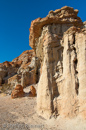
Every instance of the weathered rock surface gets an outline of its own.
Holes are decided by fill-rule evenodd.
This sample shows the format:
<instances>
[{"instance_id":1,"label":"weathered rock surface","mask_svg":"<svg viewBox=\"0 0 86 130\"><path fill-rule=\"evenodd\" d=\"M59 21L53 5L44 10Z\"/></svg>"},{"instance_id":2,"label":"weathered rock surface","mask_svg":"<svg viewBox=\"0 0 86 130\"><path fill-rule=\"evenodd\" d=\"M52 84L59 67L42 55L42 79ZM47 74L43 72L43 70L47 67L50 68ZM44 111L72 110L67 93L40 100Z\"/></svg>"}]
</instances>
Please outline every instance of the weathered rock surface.
<instances>
[{"instance_id":1,"label":"weathered rock surface","mask_svg":"<svg viewBox=\"0 0 86 130\"><path fill-rule=\"evenodd\" d=\"M27 66L26 67L23 71L21 69L22 74L21 83L23 87L27 87L25 86L35 84L38 82L39 76L39 64L40 66L39 61L37 57L33 57L29 65Z\"/></svg>"},{"instance_id":2,"label":"weathered rock surface","mask_svg":"<svg viewBox=\"0 0 86 130\"><path fill-rule=\"evenodd\" d=\"M15 89L13 90L11 94L11 98L14 98L23 97L25 93L24 94L23 87L20 85L16 85Z\"/></svg>"},{"instance_id":3,"label":"weathered rock surface","mask_svg":"<svg viewBox=\"0 0 86 130\"><path fill-rule=\"evenodd\" d=\"M82 22L80 18L77 16L78 12L78 10L75 10L71 7L64 6L66 7L62 7L61 9L58 9L54 11L50 11L48 15L46 16L48 17L42 18L37 18L36 20L32 21L30 29L30 34L29 38L30 46L35 49L36 45L37 42L40 36L44 26L50 24L54 24L58 25L67 24L67 26L71 26L73 25L78 26L82 26ZM62 33L61 31L60 33Z\"/></svg>"},{"instance_id":4,"label":"weathered rock surface","mask_svg":"<svg viewBox=\"0 0 86 130\"><path fill-rule=\"evenodd\" d=\"M39 18L31 22L29 41L30 39L30 46L34 49L36 57L40 60L40 77L38 85L37 98L37 107L38 113L42 116L46 118L50 118L54 115L56 116L60 115L66 117L70 117L72 118L76 116L80 115L86 119L86 67L86 32L85 23L83 23L81 19L77 16L78 10L74 10L73 8L66 6L62 8L54 11L50 11L46 18Z\"/></svg>"},{"instance_id":5,"label":"weathered rock surface","mask_svg":"<svg viewBox=\"0 0 86 130\"><path fill-rule=\"evenodd\" d=\"M37 63L37 59L34 54L34 51L32 50L26 50L28 51L24 51L20 56L16 58L11 62L6 61L6 62L0 64L0 85L6 84L10 84L11 86L15 86L16 83L19 83L23 85L23 87L27 87L25 86L36 83L37 81L36 75L37 71L37 67L35 67Z\"/></svg>"}]
</instances>

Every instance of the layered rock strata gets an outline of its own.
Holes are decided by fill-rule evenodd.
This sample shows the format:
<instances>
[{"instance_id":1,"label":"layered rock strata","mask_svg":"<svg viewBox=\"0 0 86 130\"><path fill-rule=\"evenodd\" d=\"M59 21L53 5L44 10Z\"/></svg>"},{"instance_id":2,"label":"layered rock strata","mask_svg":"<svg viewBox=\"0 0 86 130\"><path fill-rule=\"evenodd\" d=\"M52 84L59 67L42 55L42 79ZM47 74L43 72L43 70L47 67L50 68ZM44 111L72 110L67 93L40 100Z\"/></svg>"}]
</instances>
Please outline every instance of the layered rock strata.
<instances>
[{"instance_id":1,"label":"layered rock strata","mask_svg":"<svg viewBox=\"0 0 86 130\"><path fill-rule=\"evenodd\" d=\"M0 86L3 86L3 83L5 86L5 84L7 85L14 86L19 83L20 84L24 87L25 87L32 84L36 83L38 79L37 80L38 73L37 75L38 68L37 70L38 59L35 57L34 52L33 50L26 50L28 51L24 51L21 55L14 59L13 60L12 62L8 62L8 61L1 63L0 64Z\"/></svg>"},{"instance_id":2,"label":"layered rock strata","mask_svg":"<svg viewBox=\"0 0 86 130\"><path fill-rule=\"evenodd\" d=\"M40 62L40 77L38 85L37 98L37 106L38 114L46 118L51 118L49 117L55 116L62 115L66 117L74 117L78 115L79 115L83 116L86 120L86 67L86 34L85 23L83 24L82 20L77 16L78 10L74 10L73 8L66 6L62 8L54 11L50 11L46 18L39 18L31 22L29 41L30 39L30 46L34 49L36 57L38 57L38 58Z\"/></svg>"}]
</instances>

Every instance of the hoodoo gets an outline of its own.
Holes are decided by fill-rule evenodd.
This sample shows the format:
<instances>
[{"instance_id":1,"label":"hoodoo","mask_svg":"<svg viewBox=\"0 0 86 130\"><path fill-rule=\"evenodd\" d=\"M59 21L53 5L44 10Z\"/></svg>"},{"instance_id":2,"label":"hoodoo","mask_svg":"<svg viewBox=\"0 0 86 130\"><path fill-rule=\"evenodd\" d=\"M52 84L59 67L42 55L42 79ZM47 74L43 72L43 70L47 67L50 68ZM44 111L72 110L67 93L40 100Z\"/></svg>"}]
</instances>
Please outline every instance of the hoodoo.
<instances>
[{"instance_id":1,"label":"hoodoo","mask_svg":"<svg viewBox=\"0 0 86 130\"><path fill-rule=\"evenodd\" d=\"M58 9L54 11L50 11L48 15L44 18L38 18L31 23L29 40L30 42L30 46L34 49L35 53L35 55L39 60L39 70L40 76L38 84L37 99L37 107L38 113L42 116L47 119L50 118L55 115L56 116L61 115L61 116L73 118L79 115L86 119L86 33L85 22L83 23L81 19L77 16L78 12L78 10L66 6L59 9Z\"/></svg>"}]
</instances>

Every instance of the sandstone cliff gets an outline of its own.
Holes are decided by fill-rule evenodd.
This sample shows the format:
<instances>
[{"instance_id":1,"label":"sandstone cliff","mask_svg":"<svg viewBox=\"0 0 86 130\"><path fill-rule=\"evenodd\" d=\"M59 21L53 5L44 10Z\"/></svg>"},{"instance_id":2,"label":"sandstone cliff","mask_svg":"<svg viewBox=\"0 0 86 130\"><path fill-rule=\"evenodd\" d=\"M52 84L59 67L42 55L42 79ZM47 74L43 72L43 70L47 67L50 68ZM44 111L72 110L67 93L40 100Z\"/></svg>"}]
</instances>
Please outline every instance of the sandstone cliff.
<instances>
[{"instance_id":1,"label":"sandstone cliff","mask_svg":"<svg viewBox=\"0 0 86 130\"><path fill-rule=\"evenodd\" d=\"M38 18L31 23L29 41L30 39L30 46L34 49L36 57L38 57L38 58L40 62L40 77L38 85L37 100L37 106L38 114L46 118L49 118L53 116L57 116L62 115L66 117L74 117L80 115L84 117L86 120L86 32L85 23L83 24L82 20L77 16L78 12L78 10L74 10L73 8L66 6L62 8L54 11L50 11L48 15L44 18Z\"/></svg>"}]
</instances>

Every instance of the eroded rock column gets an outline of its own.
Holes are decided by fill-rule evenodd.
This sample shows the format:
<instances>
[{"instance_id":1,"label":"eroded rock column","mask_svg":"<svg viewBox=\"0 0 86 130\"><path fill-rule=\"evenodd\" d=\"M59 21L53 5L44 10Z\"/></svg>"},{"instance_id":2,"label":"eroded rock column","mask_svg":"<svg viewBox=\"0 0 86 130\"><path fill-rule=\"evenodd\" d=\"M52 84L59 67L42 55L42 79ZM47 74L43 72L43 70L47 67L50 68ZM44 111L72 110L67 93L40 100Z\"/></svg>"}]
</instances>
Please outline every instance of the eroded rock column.
<instances>
[{"instance_id":1,"label":"eroded rock column","mask_svg":"<svg viewBox=\"0 0 86 130\"><path fill-rule=\"evenodd\" d=\"M85 118L86 120L86 31L81 32L83 33L77 33L76 35L76 39L78 50L78 65L79 75L78 73L79 77L79 106L80 104L79 114Z\"/></svg>"}]
</instances>

